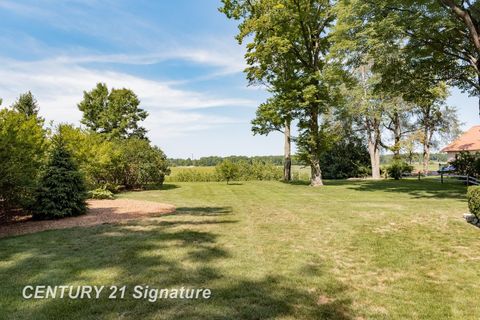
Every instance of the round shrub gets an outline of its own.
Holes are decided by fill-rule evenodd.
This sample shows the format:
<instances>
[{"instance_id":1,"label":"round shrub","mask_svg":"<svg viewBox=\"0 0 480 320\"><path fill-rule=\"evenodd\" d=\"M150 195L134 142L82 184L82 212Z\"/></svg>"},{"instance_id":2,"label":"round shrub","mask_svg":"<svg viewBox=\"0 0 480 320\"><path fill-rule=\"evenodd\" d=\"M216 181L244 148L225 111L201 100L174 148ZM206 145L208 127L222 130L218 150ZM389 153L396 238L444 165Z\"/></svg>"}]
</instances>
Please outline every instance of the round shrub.
<instances>
[{"instance_id":1,"label":"round shrub","mask_svg":"<svg viewBox=\"0 0 480 320\"><path fill-rule=\"evenodd\" d=\"M408 174L412 172L413 171L413 167L405 162L401 160L394 160L386 169L388 176L397 180L401 179L404 174Z\"/></svg>"},{"instance_id":2,"label":"round shrub","mask_svg":"<svg viewBox=\"0 0 480 320\"><path fill-rule=\"evenodd\" d=\"M110 191L106 189L102 188L98 188L88 192L88 197L91 199L114 199L114 194Z\"/></svg>"},{"instance_id":3,"label":"round shrub","mask_svg":"<svg viewBox=\"0 0 480 320\"><path fill-rule=\"evenodd\" d=\"M480 186L470 186L468 189L467 194L468 206L471 213L473 214L478 218L480 218Z\"/></svg>"}]
</instances>

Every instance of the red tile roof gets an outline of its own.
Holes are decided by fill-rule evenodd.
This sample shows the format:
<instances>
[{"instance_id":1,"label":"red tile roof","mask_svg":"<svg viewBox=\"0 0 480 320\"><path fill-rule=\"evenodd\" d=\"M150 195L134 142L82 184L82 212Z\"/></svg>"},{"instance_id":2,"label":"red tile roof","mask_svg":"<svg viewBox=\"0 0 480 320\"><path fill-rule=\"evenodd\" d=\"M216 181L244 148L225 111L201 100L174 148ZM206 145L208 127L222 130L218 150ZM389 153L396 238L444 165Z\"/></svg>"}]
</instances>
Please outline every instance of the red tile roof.
<instances>
[{"instance_id":1,"label":"red tile roof","mask_svg":"<svg viewBox=\"0 0 480 320\"><path fill-rule=\"evenodd\" d=\"M448 152L471 151L480 151L480 125L471 128L456 140L441 150L443 152Z\"/></svg>"}]
</instances>

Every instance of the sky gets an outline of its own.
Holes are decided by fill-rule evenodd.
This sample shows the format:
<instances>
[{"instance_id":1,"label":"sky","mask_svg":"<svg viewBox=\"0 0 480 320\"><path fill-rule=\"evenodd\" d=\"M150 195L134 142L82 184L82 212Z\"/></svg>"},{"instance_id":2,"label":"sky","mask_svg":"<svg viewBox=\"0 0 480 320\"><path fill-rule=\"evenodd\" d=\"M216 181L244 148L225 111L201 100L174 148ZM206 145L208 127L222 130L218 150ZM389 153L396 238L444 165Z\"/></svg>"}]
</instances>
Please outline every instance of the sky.
<instances>
[{"instance_id":1,"label":"sky","mask_svg":"<svg viewBox=\"0 0 480 320\"><path fill-rule=\"evenodd\" d=\"M20 94L30 90L36 97L40 107L40 113L48 122L80 124L81 114L77 107L82 98L84 90L91 90L99 82L104 82L111 88L130 88L140 97L142 107L150 114L143 124L147 129L150 140L164 150L169 157L194 158L211 155L273 155L282 153L283 139L279 133L267 136L252 136L250 123L256 108L269 95L261 88L248 86L244 73L244 49L234 38L237 32L237 22L229 20L217 10L221 1L211 0L177 0L173 1L71 0L66 1L46 0L0 0L0 96L3 100L3 106L10 106ZM465 129L479 123L477 100L453 88L449 104L457 107Z\"/></svg>"}]
</instances>

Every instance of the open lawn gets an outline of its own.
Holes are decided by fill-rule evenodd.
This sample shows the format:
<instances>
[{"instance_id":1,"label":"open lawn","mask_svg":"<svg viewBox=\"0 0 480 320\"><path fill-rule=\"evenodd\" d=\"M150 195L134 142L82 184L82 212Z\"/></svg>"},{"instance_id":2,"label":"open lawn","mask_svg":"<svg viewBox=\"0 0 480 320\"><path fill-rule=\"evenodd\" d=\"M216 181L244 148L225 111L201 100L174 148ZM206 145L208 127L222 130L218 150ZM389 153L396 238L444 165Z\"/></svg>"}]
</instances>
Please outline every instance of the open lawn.
<instances>
[{"instance_id":1,"label":"open lawn","mask_svg":"<svg viewBox=\"0 0 480 320\"><path fill-rule=\"evenodd\" d=\"M59 314L71 319L319 319L479 319L480 230L466 223L461 217L467 210L464 196L466 187L450 183L442 185L436 180L412 180L399 181L329 181L325 187L315 189L301 184L289 185L278 182L244 182L232 185L221 183L180 183L164 185L164 190L121 194L121 198L157 201L177 205L176 213L153 219L132 221L122 224L66 229L0 239L0 318L31 319L60 319ZM21 291L24 285L128 285L127 294L135 284L161 288L180 287L210 288L213 296L208 300L161 300L154 302L132 299L129 293L124 300L110 300L105 296L98 300L22 300Z\"/></svg>"}]
</instances>

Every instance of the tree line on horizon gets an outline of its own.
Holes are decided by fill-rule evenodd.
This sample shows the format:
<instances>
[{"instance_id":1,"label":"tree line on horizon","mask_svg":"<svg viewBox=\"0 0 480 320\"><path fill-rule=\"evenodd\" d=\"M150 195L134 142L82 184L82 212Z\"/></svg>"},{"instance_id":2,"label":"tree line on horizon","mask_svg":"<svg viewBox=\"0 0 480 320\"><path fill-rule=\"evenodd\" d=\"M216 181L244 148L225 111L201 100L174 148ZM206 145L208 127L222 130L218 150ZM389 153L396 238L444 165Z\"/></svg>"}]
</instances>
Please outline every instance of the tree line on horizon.
<instances>
[{"instance_id":1,"label":"tree line on horizon","mask_svg":"<svg viewBox=\"0 0 480 320\"><path fill-rule=\"evenodd\" d=\"M204 167L215 166L226 160L236 163L237 162L244 162L251 163L258 161L272 164L278 166L283 166L285 158L283 155L255 156L240 156L233 155L229 156L207 156L196 159L188 158L168 158L169 165L172 167ZM419 163L417 162L423 163L422 154L413 151L411 154L403 153L400 155L410 164ZM432 153L429 160L444 164L447 162L447 155L444 153ZM394 154L384 154L380 156L380 164L390 164L394 158ZM294 153L291 157L291 164L302 166L304 165Z\"/></svg>"},{"instance_id":2,"label":"tree line on horizon","mask_svg":"<svg viewBox=\"0 0 480 320\"><path fill-rule=\"evenodd\" d=\"M402 167L406 159L402 155L412 155L417 148L422 151L423 171L427 173L431 150L441 142L448 142L460 133L457 110L446 103L451 86L480 98L480 8L478 2L446 0L397 1L381 0L370 1L354 0L222 0L222 7L218 9L228 17L239 22L236 40L246 46L246 77L250 85L264 86L270 93L270 97L258 107L252 126L253 133L265 135L275 131L284 133L284 179L289 181L291 172L291 144L295 143L298 151L297 157L311 168L311 186L323 185L321 155L332 141L347 141L358 137L368 149L372 179L380 179L380 155L385 150L394 155L395 166ZM299 134L291 135L294 124Z\"/></svg>"}]
</instances>

